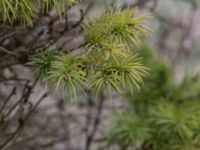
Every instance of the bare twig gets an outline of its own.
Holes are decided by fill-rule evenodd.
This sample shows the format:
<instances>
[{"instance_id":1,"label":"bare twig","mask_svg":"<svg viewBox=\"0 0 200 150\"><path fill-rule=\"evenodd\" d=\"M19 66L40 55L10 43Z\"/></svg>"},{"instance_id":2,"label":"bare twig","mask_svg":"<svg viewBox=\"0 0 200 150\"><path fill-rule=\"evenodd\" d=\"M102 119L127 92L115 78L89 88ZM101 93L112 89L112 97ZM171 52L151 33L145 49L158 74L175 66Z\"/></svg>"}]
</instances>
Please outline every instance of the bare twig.
<instances>
[{"instance_id":1,"label":"bare twig","mask_svg":"<svg viewBox=\"0 0 200 150\"><path fill-rule=\"evenodd\" d=\"M14 94L16 93L16 88L15 86L7 98L4 102L4 103L1 108L0 111L0 115L4 109L6 105Z\"/></svg>"},{"instance_id":2,"label":"bare twig","mask_svg":"<svg viewBox=\"0 0 200 150\"><path fill-rule=\"evenodd\" d=\"M92 126L93 128L91 132L89 133L88 134L86 138L86 141L85 150L90 150L91 146L91 144L96 133L98 129L99 125L102 112L103 108L104 100L105 102L105 97L103 91L102 91L100 95L99 104L98 102L97 110L93 126Z\"/></svg>"},{"instance_id":3,"label":"bare twig","mask_svg":"<svg viewBox=\"0 0 200 150\"><path fill-rule=\"evenodd\" d=\"M14 139L16 135L19 134L20 130L21 132L23 128L29 119L31 115L35 110L37 107L46 96L47 98L48 93L47 93L43 94L43 95L37 102L34 106L29 112L26 117L25 117L23 121L24 123L23 124L19 124L17 128L9 138L1 145L0 144L0 149L3 150L5 147L6 149L6 147L13 139L13 137Z\"/></svg>"},{"instance_id":4,"label":"bare twig","mask_svg":"<svg viewBox=\"0 0 200 150\"><path fill-rule=\"evenodd\" d=\"M0 46L0 50L10 55L12 55L16 57L19 55L14 52L10 51L5 48Z\"/></svg>"}]
</instances>

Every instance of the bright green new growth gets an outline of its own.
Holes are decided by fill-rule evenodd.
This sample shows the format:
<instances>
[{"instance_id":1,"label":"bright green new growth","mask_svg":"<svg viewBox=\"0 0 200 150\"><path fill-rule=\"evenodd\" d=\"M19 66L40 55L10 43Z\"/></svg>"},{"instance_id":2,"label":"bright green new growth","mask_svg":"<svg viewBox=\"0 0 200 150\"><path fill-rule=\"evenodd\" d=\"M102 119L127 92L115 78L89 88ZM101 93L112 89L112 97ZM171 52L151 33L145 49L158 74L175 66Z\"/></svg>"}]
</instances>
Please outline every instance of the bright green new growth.
<instances>
[{"instance_id":1,"label":"bright green new growth","mask_svg":"<svg viewBox=\"0 0 200 150\"><path fill-rule=\"evenodd\" d=\"M144 20L148 18L150 16L145 14L144 15L136 16L138 17L135 16L137 9L128 10L124 10L118 9L116 10L110 10L97 21L92 21L85 25L86 37L87 41L94 46L99 46L103 51L103 48L107 49L108 47L107 46L111 47L110 51L113 53L116 51L114 50L119 48L123 50L128 50L128 49L127 45L131 43L135 44L136 45L140 44L140 37L144 35L149 36L150 35L150 31L144 25ZM114 47L112 47L113 43Z\"/></svg>"},{"instance_id":2,"label":"bright green new growth","mask_svg":"<svg viewBox=\"0 0 200 150\"><path fill-rule=\"evenodd\" d=\"M90 86L97 90L96 91L98 94L100 87L105 86L109 91L112 89L119 92L123 92L125 88L130 89L128 90L133 91L133 84L139 89L142 82L142 78L147 72L147 68L143 67L136 55L129 49L129 44L133 44L138 45L142 36L146 36L150 34L149 30L144 27L144 20L149 16L143 15L135 17L136 10L122 10L118 9L116 10L110 10L97 21L93 21L86 24L84 27L87 44L85 47L86 51L86 55L92 62L96 62L95 64L95 68L101 68L101 70L96 72L92 77Z\"/></svg>"},{"instance_id":3,"label":"bright green new growth","mask_svg":"<svg viewBox=\"0 0 200 150\"><path fill-rule=\"evenodd\" d=\"M53 58L47 58L43 57L45 52L46 57L50 57L52 52L48 50L40 54L32 60L36 67L36 70L43 79L45 81L51 85L54 90L62 89L63 93L71 93L72 98L76 97L78 91L84 91L84 89L92 89L97 95L101 89L105 89L109 95L114 91L121 93L128 90L128 91L133 92L135 87L139 90L143 80L142 78L147 74L147 68L142 65L140 58L130 50L128 43L138 45L140 42L140 38L149 34L149 30L144 27L144 18L147 17L143 15L136 17L135 14L136 10L115 10L117 11L110 10L96 21L92 21L84 25L84 30L86 42L80 55L74 55L73 52L64 54L62 53L58 54ZM44 61L44 65L40 63ZM51 63L47 61L52 60ZM45 64L51 64L50 66Z\"/></svg>"},{"instance_id":4,"label":"bright green new growth","mask_svg":"<svg viewBox=\"0 0 200 150\"><path fill-rule=\"evenodd\" d=\"M65 54L61 54L57 59L57 60L52 62L51 69L48 73L48 77L45 79L48 80L50 85L56 90L60 87L63 89L64 89L63 94L65 94L65 92L71 93L73 97L76 97L76 92L78 89L83 90L84 87L86 87L86 82L87 82L85 69L84 71L82 68L86 67L83 64L81 59L77 59Z\"/></svg>"},{"instance_id":5,"label":"bright green new growth","mask_svg":"<svg viewBox=\"0 0 200 150\"><path fill-rule=\"evenodd\" d=\"M78 1L76 0L0 0L0 13L2 17L3 15L3 21L6 22L8 22L7 21L11 23L17 20L18 20L25 24L32 25L33 23L33 21L32 20L37 17L38 12L41 12L41 9L43 12L47 12L53 5L55 6L57 10L59 15L61 16L63 12L65 12L67 7L65 6L69 6Z\"/></svg>"}]
</instances>

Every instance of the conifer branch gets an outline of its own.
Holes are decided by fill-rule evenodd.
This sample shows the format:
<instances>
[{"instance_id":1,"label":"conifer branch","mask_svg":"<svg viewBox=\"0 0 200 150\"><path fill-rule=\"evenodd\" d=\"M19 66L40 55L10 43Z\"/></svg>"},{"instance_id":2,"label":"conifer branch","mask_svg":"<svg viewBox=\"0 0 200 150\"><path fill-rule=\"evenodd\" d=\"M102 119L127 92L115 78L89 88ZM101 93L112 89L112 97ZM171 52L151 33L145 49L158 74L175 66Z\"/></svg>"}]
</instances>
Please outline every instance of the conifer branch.
<instances>
[{"instance_id":1,"label":"conifer branch","mask_svg":"<svg viewBox=\"0 0 200 150\"><path fill-rule=\"evenodd\" d=\"M51 87L55 90L61 89L64 96L67 90L71 94L71 98L75 98L78 91L84 92L84 89L91 89L98 95L101 90L106 87L106 92L110 95L113 90L119 93L123 93L128 90L128 91L133 92L135 88L139 90L143 82L143 77L147 75L148 69L142 65L140 58L131 50L128 43L130 43L135 46L140 44L141 37L150 35L150 30L144 26L144 20L149 17L146 15L142 15L135 17L136 10L125 10L117 9L115 10L111 9L103 15L97 20L93 20L85 24L83 27L85 35L85 43L82 48L83 49L78 56L73 54L73 52L65 54L58 52L56 48L51 52L52 47L43 50L43 52L34 58L33 62L40 77L45 77L41 80L44 80L51 85Z\"/></svg>"}]
</instances>

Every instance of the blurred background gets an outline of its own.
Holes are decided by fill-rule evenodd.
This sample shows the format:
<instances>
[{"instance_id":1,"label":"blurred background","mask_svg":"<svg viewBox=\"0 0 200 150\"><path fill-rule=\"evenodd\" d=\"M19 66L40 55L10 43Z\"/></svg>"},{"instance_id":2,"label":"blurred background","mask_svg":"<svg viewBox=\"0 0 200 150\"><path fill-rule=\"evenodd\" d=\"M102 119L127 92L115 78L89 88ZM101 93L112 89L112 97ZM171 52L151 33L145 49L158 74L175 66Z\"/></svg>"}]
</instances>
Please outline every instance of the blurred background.
<instances>
[{"instance_id":1,"label":"blurred background","mask_svg":"<svg viewBox=\"0 0 200 150\"><path fill-rule=\"evenodd\" d=\"M129 100L134 98L117 94L113 94L112 100L100 97L106 101L100 101L96 100L88 94L88 96L79 95L77 101L73 102L64 99L58 94L50 94L49 87L43 85L35 78L33 68L29 64L17 63L1 52L2 58L0 65L0 149L11 150L104 150L114 150L123 149L116 145L115 138L111 136L108 141L107 137L113 124L117 114L129 109L128 105L130 105ZM168 93L184 93L179 95L179 99L192 93L198 100L200 89L198 85L198 80L193 80L198 75L200 67L199 57L200 58L200 0L82 0L82 2L72 7L68 13L68 19L71 30L62 33L66 22L58 19L54 9L47 16L43 16L39 22L34 28L30 28L27 32L19 33L13 38L8 37L2 40L0 36L0 45L9 49L16 49L24 54L26 48L35 40L40 41L35 46L36 47L52 37L57 39L56 44L61 48L75 48L84 41L83 36L77 23L84 13L83 20L96 19L110 7L116 5L125 9L138 7L138 14L147 13L153 16L146 21L146 26L152 30L152 35L148 38L142 40L142 45L133 50L142 57L144 62L150 69L149 77L155 75L149 85L149 80L143 84L149 90L160 90L163 86L167 86L164 92L173 89L177 89ZM166 76L167 84L165 85L165 80L157 83L161 77L156 74L159 69L154 69L160 62L168 69L163 71ZM185 85L183 83L187 75L193 82ZM1 28L1 35L5 35L9 29ZM51 35L45 30L49 30L49 20L51 20ZM35 39L42 29L44 31L39 39ZM152 82L158 84L155 89L150 86ZM141 93L147 94L144 99L149 97L148 92L141 91ZM135 150L135 146L128 148L131 150ZM22 62L27 60L22 57ZM170 80L170 86L168 86L168 80ZM6 63L3 59L8 60ZM154 150L150 148L146 150ZM171 86L172 82L175 85ZM142 98L136 94L137 97Z\"/></svg>"}]
</instances>

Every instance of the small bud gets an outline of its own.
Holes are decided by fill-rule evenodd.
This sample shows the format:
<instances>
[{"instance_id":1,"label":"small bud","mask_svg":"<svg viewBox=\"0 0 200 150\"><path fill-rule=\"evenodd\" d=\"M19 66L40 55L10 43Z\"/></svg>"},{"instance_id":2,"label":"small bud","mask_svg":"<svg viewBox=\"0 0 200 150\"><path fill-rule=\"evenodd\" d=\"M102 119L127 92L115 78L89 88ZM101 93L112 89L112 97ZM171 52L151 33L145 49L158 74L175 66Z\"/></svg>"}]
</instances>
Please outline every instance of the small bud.
<instances>
[{"instance_id":1,"label":"small bud","mask_svg":"<svg viewBox=\"0 0 200 150\"><path fill-rule=\"evenodd\" d=\"M67 81L68 79L67 75L66 77L65 75L64 80Z\"/></svg>"}]
</instances>

